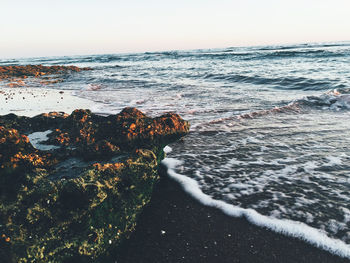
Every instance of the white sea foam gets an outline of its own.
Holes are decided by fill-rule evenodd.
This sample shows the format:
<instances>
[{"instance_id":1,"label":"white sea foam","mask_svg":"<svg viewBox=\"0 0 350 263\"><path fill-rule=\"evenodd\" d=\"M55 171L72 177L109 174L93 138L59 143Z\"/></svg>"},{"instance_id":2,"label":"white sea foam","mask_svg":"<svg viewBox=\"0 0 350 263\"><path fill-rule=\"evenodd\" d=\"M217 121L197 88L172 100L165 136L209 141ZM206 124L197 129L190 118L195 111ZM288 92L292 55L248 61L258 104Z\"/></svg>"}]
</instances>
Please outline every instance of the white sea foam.
<instances>
[{"instance_id":1,"label":"white sea foam","mask_svg":"<svg viewBox=\"0 0 350 263\"><path fill-rule=\"evenodd\" d=\"M204 205L217 208L221 210L227 215L235 217L245 217L250 222L258 226L265 227L273 231L289 236L295 237L305 241L319 248L340 256L350 259L350 246L340 240L334 239L329 237L322 231L309 226L301 222L284 219L277 219L260 214L252 209L246 209L226 203L223 201L214 199L208 195L202 192L196 180L180 174L175 171L176 167L182 164L182 162L176 159L170 158L165 158L162 163L167 166L169 176L181 184L185 190Z\"/></svg>"},{"instance_id":2,"label":"white sea foam","mask_svg":"<svg viewBox=\"0 0 350 263\"><path fill-rule=\"evenodd\" d=\"M332 156L328 156L326 157L329 161L328 165L330 166L337 165L341 165L342 163L342 161L340 157Z\"/></svg>"},{"instance_id":3,"label":"white sea foam","mask_svg":"<svg viewBox=\"0 0 350 263\"><path fill-rule=\"evenodd\" d=\"M45 151L55 149L60 148L59 146L49 145L42 144L42 142L44 142L48 140L48 135L53 132L50 130L46 130L48 131L40 132L35 132L31 134L28 135L28 137L30 141L34 148Z\"/></svg>"},{"instance_id":4,"label":"white sea foam","mask_svg":"<svg viewBox=\"0 0 350 263\"><path fill-rule=\"evenodd\" d=\"M172 150L173 149L169 146L165 146L163 150L165 153L170 153Z\"/></svg>"}]
</instances>

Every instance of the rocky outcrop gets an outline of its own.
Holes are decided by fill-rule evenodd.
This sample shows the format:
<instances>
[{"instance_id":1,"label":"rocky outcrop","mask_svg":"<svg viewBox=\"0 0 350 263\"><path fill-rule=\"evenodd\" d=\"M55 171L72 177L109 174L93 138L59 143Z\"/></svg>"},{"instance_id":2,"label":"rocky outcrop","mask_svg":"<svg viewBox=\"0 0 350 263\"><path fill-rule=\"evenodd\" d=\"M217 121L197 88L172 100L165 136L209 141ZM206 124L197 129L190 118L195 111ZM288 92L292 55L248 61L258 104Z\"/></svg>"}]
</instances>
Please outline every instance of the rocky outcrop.
<instances>
[{"instance_id":1,"label":"rocky outcrop","mask_svg":"<svg viewBox=\"0 0 350 263\"><path fill-rule=\"evenodd\" d=\"M81 68L74 66L54 66L32 65L23 65L25 66L18 65L13 66L0 66L0 81L7 81L7 87L25 87L26 85L25 79L30 78L40 78L40 84L47 84L59 82L64 81L60 77L68 74L73 72L77 72L89 70L93 70L87 67Z\"/></svg>"},{"instance_id":2,"label":"rocky outcrop","mask_svg":"<svg viewBox=\"0 0 350 263\"><path fill-rule=\"evenodd\" d=\"M81 68L74 66L54 66L32 65L27 65L23 66L17 65L19 66L0 66L0 80L5 79L16 77L18 78L37 77L50 74L63 74L73 72L79 72L83 70L90 70L90 68Z\"/></svg>"},{"instance_id":3,"label":"rocky outcrop","mask_svg":"<svg viewBox=\"0 0 350 263\"><path fill-rule=\"evenodd\" d=\"M105 117L96 115L87 110L76 110L70 115L55 112L30 118L11 114L0 117L0 257L7 262L104 262L111 252L134 230L137 216L150 199L154 183L158 180L158 164L164 156L163 147L189 133L189 124L177 115L171 113L155 118L151 118L134 108L125 108L121 113ZM33 132L43 132L47 137L41 145L56 145L55 149L43 151L31 144L29 138Z\"/></svg>"}]
</instances>

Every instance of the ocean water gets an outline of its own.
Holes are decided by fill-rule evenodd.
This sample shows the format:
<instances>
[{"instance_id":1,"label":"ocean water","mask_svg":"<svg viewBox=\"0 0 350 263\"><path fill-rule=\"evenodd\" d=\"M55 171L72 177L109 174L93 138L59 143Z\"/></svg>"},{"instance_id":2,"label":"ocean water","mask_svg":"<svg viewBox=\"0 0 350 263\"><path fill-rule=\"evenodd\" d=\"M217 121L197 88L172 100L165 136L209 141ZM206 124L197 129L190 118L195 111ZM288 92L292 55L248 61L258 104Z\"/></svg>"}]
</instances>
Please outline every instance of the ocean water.
<instances>
[{"instance_id":1,"label":"ocean water","mask_svg":"<svg viewBox=\"0 0 350 263\"><path fill-rule=\"evenodd\" d=\"M73 90L76 96L92 100L91 109L99 114L117 113L125 106L133 106L153 116L168 112L177 112L191 123L191 133L180 141L170 146L168 157L164 162L169 168L169 175L181 182L186 189L205 204L218 207L233 216L245 216L253 223L290 235L296 236L327 250L350 258L350 42L336 43L322 43L280 46L238 47L220 49L83 56L0 60L0 65L30 64L87 66L95 69L66 76L63 82L45 85L48 89ZM28 86L43 87L38 81L29 81Z\"/></svg>"}]
</instances>

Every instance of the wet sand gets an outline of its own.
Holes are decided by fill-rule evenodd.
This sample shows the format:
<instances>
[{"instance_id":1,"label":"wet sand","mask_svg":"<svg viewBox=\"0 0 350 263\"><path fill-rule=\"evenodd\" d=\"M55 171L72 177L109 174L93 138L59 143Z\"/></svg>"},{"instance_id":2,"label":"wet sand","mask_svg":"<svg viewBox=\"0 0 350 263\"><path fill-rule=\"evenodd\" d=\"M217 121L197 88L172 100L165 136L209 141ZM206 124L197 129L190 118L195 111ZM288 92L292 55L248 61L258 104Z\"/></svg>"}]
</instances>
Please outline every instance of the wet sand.
<instances>
[{"instance_id":1,"label":"wet sand","mask_svg":"<svg viewBox=\"0 0 350 263\"><path fill-rule=\"evenodd\" d=\"M30 117L43 113L52 111L65 112L69 114L76 109L87 109L91 107L91 101L79 97L73 96L72 91L48 89L44 88L32 88L25 87L21 88L0 88L0 115L4 115L10 113L14 113L17 115L29 116Z\"/></svg>"},{"instance_id":2,"label":"wet sand","mask_svg":"<svg viewBox=\"0 0 350 263\"><path fill-rule=\"evenodd\" d=\"M151 262L155 263L170 262L218 262L222 263L229 262L245 262L249 263L260 262L274 262L278 263L291 262L318 262L331 263L350 262L350 260L338 257L327 252L316 248L302 241L273 232L253 225L243 218L233 218L226 215L217 209L203 206L184 191L181 186L166 175L164 166L161 170L162 179L155 189L150 203L141 214L135 231L131 237L117 253L116 262L121 263L127 262L142 263Z\"/></svg>"}]
</instances>

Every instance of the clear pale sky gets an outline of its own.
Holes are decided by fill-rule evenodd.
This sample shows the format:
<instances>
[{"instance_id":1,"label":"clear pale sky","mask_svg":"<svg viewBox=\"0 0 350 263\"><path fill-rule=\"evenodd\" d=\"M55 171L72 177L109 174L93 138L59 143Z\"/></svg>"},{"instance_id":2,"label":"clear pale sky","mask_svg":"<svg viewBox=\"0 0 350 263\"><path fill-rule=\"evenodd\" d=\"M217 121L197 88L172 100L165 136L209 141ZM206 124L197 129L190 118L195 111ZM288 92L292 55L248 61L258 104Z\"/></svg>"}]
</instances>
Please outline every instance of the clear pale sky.
<instances>
[{"instance_id":1,"label":"clear pale sky","mask_svg":"<svg viewBox=\"0 0 350 263\"><path fill-rule=\"evenodd\" d=\"M346 41L350 40L350 0L162 0L28 0L0 0L0 58L42 56L92 54L153 51L182 49L215 48L236 46L315 42Z\"/></svg>"}]
</instances>

